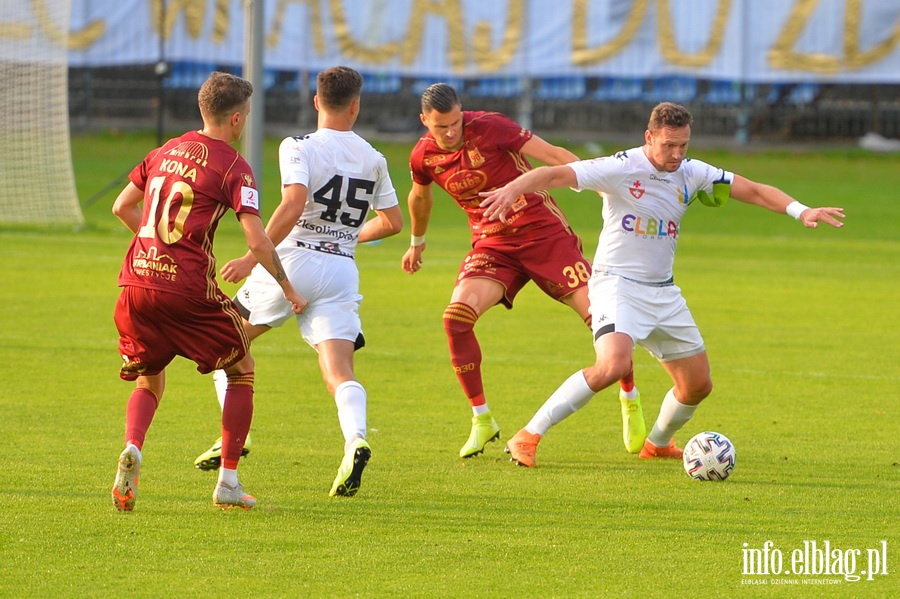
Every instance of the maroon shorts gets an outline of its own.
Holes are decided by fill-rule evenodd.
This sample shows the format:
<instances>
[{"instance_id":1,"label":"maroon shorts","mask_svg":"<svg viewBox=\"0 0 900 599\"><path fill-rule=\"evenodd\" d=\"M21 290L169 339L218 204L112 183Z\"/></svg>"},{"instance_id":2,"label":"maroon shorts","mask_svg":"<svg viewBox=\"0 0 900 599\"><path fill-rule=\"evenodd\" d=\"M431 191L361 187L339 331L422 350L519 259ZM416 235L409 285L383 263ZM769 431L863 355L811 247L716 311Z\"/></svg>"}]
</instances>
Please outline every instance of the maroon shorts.
<instances>
[{"instance_id":1,"label":"maroon shorts","mask_svg":"<svg viewBox=\"0 0 900 599\"><path fill-rule=\"evenodd\" d=\"M543 292L558 301L578 289L586 286L591 274L591 264L584 256L580 239L577 235L560 226L529 229L512 234L487 237L476 240L472 249L465 257L458 272L457 283L468 278L487 278L498 281L505 287L505 293L500 302L511 309L515 297L528 281L533 280Z\"/></svg>"},{"instance_id":2,"label":"maroon shorts","mask_svg":"<svg viewBox=\"0 0 900 599\"><path fill-rule=\"evenodd\" d=\"M218 289L216 299L202 299L133 286L124 286L115 309L114 318L120 336L118 347L124 362L119 376L126 380L134 380L140 375L157 375L178 355L195 361L198 371L205 374L217 369L226 368L239 361L247 353L249 342L243 330L241 318L231 300Z\"/></svg>"}]
</instances>

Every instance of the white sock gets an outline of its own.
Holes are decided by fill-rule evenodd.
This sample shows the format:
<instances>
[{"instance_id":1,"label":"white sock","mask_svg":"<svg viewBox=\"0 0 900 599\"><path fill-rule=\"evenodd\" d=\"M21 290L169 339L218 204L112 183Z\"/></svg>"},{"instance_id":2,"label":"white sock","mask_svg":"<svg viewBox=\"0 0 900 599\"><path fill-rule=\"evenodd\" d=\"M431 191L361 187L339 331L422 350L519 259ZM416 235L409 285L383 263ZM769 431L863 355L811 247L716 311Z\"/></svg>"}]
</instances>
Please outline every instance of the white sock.
<instances>
[{"instance_id":1,"label":"white sock","mask_svg":"<svg viewBox=\"0 0 900 599\"><path fill-rule=\"evenodd\" d=\"M557 424L587 404L595 393L588 385L582 371L578 371L569 377L546 401L535 414L525 428L530 433L544 435L553 425Z\"/></svg>"},{"instance_id":2,"label":"white sock","mask_svg":"<svg viewBox=\"0 0 900 599\"><path fill-rule=\"evenodd\" d=\"M668 391L663 401L656 421L647 438L653 445L663 448L668 446L674 436L693 416L697 406L691 406L680 403L674 395L674 387Z\"/></svg>"},{"instance_id":3,"label":"white sock","mask_svg":"<svg viewBox=\"0 0 900 599\"><path fill-rule=\"evenodd\" d=\"M478 405L476 406L472 406L473 416L479 416L485 413L491 412L488 406L485 402L485 404Z\"/></svg>"},{"instance_id":4,"label":"white sock","mask_svg":"<svg viewBox=\"0 0 900 599\"><path fill-rule=\"evenodd\" d=\"M339 423L345 440L345 447L357 438L366 438L366 409L367 393L361 384L357 381L351 380L340 384L335 390L335 400L337 407Z\"/></svg>"},{"instance_id":5,"label":"white sock","mask_svg":"<svg viewBox=\"0 0 900 599\"><path fill-rule=\"evenodd\" d=\"M223 370L215 370L213 373L213 380L218 401L223 412L224 410L225 395L228 382L226 372Z\"/></svg>"},{"instance_id":6,"label":"white sock","mask_svg":"<svg viewBox=\"0 0 900 599\"><path fill-rule=\"evenodd\" d=\"M235 487L238 483L237 470L235 469L227 469L220 466L218 474L218 482L223 483L231 487Z\"/></svg>"},{"instance_id":7,"label":"white sock","mask_svg":"<svg viewBox=\"0 0 900 599\"><path fill-rule=\"evenodd\" d=\"M126 445L126 449L131 448L132 448L132 452L136 454L137 460L140 463L142 460L142 453L140 449L135 445L133 443L129 443Z\"/></svg>"}]
</instances>

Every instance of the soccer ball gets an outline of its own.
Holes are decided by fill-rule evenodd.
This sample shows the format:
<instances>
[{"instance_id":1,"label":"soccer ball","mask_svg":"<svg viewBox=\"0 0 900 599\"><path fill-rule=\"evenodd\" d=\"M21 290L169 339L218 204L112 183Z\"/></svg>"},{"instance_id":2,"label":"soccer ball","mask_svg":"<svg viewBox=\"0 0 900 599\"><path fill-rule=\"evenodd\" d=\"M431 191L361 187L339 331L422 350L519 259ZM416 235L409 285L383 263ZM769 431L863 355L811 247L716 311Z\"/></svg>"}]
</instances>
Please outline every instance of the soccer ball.
<instances>
[{"instance_id":1,"label":"soccer ball","mask_svg":"<svg viewBox=\"0 0 900 599\"><path fill-rule=\"evenodd\" d=\"M734 469L736 456L734 445L727 437L720 433L707 431L699 433L690 439L685 446L683 452L683 464L688 475L697 480L725 480Z\"/></svg>"}]
</instances>

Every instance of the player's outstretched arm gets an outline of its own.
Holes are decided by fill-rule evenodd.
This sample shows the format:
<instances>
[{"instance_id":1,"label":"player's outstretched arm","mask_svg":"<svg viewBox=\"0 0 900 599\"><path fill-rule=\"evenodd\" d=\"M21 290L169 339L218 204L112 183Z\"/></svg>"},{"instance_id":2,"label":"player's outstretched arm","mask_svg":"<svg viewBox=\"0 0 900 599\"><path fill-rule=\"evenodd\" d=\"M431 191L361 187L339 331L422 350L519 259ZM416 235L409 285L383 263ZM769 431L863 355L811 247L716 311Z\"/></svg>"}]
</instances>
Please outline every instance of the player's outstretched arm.
<instances>
[{"instance_id":1,"label":"player's outstretched arm","mask_svg":"<svg viewBox=\"0 0 900 599\"><path fill-rule=\"evenodd\" d=\"M561 187L577 187L577 178L573 169L566 165L549 167L540 167L522 174L502 187L484 192L478 194L485 199L479 205L485 209L484 216L493 221L499 219L506 223L506 218L515 201L524 194L549 189Z\"/></svg>"},{"instance_id":2,"label":"player's outstretched arm","mask_svg":"<svg viewBox=\"0 0 900 599\"><path fill-rule=\"evenodd\" d=\"M401 266L406 273L413 274L421 269L423 260L422 254L425 249L425 235L428 225L433 204L433 198L430 185L423 185L413 182L408 197L408 204L411 228L411 243L402 259Z\"/></svg>"},{"instance_id":3,"label":"player's outstretched arm","mask_svg":"<svg viewBox=\"0 0 900 599\"><path fill-rule=\"evenodd\" d=\"M555 166L565 164L579 160L579 157L572 152L565 148L551 144L534 134L521 148L520 151L527 156L550 166Z\"/></svg>"},{"instance_id":4,"label":"player's outstretched arm","mask_svg":"<svg viewBox=\"0 0 900 599\"><path fill-rule=\"evenodd\" d=\"M285 298L291 302L293 311L298 314L302 312L308 304L307 300L295 290L285 272L277 253L274 245L267 235L260 219L257 215L248 213L240 213L239 218L250 251L258 262L272 275L282 288Z\"/></svg>"},{"instance_id":5,"label":"player's outstretched arm","mask_svg":"<svg viewBox=\"0 0 900 599\"><path fill-rule=\"evenodd\" d=\"M275 246L285 239L301 216L307 200L307 187L300 184L292 184L283 187L281 201L266 226L265 232ZM224 265L220 271L224 280L233 283L237 283L247 277L258 262L251 251L243 256L230 261Z\"/></svg>"},{"instance_id":6,"label":"player's outstretched arm","mask_svg":"<svg viewBox=\"0 0 900 599\"><path fill-rule=\"evenodd\" d=\"M817 228L820 222L824 223L837 228L842 227L845 216L842 207L809 207L797 201L787 193L776 187L753 181L739 175L735 175L731 188L731 197L743 202L756 205L782 214L786 214L798 220L807 228Z\"/></svg>"}]
</instances>

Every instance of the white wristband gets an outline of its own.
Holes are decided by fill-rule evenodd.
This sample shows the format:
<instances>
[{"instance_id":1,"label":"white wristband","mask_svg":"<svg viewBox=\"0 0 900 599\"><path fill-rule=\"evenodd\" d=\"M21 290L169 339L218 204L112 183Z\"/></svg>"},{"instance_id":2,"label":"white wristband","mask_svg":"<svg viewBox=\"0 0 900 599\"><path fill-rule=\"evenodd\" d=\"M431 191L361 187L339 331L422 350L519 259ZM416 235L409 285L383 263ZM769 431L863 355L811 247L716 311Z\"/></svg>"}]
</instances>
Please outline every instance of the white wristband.
<instances>
[{"instance_id":1,"label":"white wristband","mask_svg":"<svg viewBox=\"0 0 900 599\"><path fill-rule=\"evenodd\" d=\"M799 221L800 216L803 212L809 208L809 207L797 201L792 201L786 208L786 214Z\"/></svg>"},{"instance_id":2,"label":"white wristband","mask_svg":"<svg viewBox=\"0 0 900 599\"><path fill-rule=\"evenodd\" d=\"M416 236L415 234L411 235L411 245L417 247L423 245L425 242L425 235Z\"/></svg>"}]
</instances>

